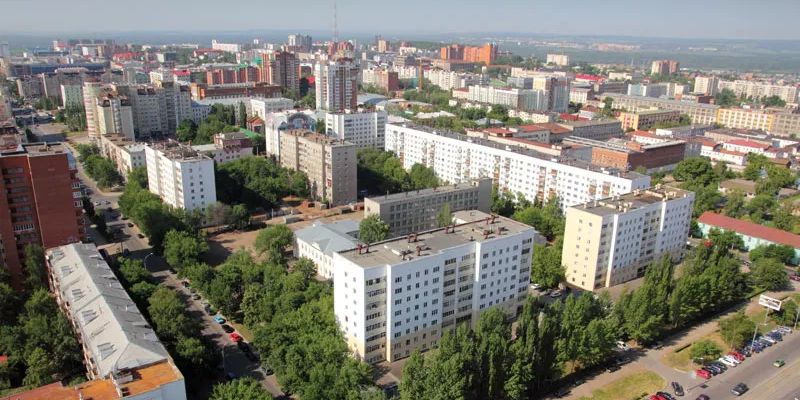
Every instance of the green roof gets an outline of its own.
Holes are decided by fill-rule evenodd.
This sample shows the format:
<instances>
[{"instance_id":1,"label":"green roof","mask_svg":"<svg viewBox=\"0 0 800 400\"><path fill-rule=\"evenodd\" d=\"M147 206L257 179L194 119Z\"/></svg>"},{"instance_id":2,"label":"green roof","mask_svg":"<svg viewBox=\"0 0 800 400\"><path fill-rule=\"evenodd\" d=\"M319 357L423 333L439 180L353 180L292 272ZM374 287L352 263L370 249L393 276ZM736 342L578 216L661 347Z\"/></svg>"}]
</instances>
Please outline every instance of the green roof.
<instances>
[{"instance_id":1,"label":"green roof","mask_svg":"<svg viewBox=\"0 0 800 400\"><path fill-rule=\"evenodd\" d=\"M262 136L261 135L254 131L243 128L239 128L239 132L243 133L246 136L251 139L259 138Z\"/></svg>"}]
</instances>

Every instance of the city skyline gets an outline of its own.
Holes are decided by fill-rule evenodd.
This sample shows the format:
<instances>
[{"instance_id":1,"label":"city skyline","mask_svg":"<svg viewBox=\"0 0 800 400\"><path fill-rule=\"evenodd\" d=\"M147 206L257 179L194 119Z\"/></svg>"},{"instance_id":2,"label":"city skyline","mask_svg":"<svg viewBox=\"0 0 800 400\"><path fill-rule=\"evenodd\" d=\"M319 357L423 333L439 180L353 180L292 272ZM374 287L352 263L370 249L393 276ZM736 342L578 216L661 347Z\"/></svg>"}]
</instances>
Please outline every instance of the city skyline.
<instances>
[{"instance_id":1,"label":"city skyline","mask_svg":"<svg viewBox=\"0 0 800 400\"><path fill-rule=\"evenodd\" d=\"M625 0L601 6L585 0L576 0L569 8L550 1L507 0L499 4L474 1L458 2L448 0L437 2L411 0L398 4L383 4L379 7L367 8L357 2L338 0L338 29L342 35L370 32L389 34L413 33L417 36L433 34L484 33L551 34L681 38L754 39L760 40L777 39L800 40L800 33L794 28L793 17L800 13L800 2L788 0L771 0L757 4L743 1L708 0L701 9L689 0L677 0L667 7ZM255 30L333 32L333 0L312 0L305 3L306 14L297 20L274 17L296 12L294 3L244 1L239 3L241 12L231 9L233 16L221 19L214 2L207 0L194 1L180 0L170 2L170 11L154 14L153 9L163 9L163 5L150 0L139 1L137 8L124 7L120 4L86 0L67 2L52 0L28 1L4 0L0 31L32 34L65 33L91 33L220 31L225 32ZM748 21L747 30L742 30L740 22L745 17ZM474 16L485 16L495 12L494 17L476 20ZM437 15L441 18L419 19L423 16ZM127 18L112 18L123 13ZM782 12L764 12L771 8Z\"/></svg>"}]
</instances>

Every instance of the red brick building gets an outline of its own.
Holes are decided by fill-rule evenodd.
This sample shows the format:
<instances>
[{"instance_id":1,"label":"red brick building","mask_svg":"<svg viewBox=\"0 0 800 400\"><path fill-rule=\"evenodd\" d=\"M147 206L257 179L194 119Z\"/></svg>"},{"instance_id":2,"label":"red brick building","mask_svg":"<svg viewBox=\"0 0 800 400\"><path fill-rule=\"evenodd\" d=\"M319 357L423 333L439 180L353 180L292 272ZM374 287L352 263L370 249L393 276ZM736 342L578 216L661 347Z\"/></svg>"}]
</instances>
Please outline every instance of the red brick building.
<instances>
[{"instance_id":1,"label":"red brick building","mask_svg":"<svg viewBox=\"0 0 800 400\"><path fill-rule=\"evenodd\" d=\"M482 46L466 46L458 44L454 44L440 48L440 58L443 60L459 60L469 62L482 62L487 65L493 64L497 57L498 47L494 44L488 43Z\"/></svg>"},{"instance_id":2,"label":"red brick building","mask_svg":"<svg viewBox=\"0 0 800 400\"><path fill-rule=\"evenodd\" d=\"M681 141L674 141L647 145L632 141L628 141L624 146L604 145L592 146L592 164L616 168L624 170L635 169L642 166L648 170L670 167L684 159L685 154L685 142Z\"/></svg>"},{"instance_id":3,"label":"red brick building","mask_svg":"<svg viewBox=\"0 0 800 400\"><path fill-rule=\"evenodd\" d=\"M12 285L19 288L23 280L23 271L24 247L29 244L38 244L48 248L81 241L86 236L81 199L80 183L76 175L77 171L73 161L61 144L50 144L38 143L18 146L14 149L3 149L0 153L0 174L2 178L0 185L0 236L3 242L0 246L1 256L11 276Z\"/></svg>"}]
</instances>

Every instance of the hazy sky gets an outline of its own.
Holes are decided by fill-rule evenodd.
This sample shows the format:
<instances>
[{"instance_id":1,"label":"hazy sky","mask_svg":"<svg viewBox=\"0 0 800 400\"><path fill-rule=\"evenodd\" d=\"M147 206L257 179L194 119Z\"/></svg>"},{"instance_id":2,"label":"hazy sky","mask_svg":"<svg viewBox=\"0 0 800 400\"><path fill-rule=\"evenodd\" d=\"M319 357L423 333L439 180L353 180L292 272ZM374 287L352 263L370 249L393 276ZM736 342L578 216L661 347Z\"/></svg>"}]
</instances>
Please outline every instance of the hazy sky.
<instances>
[{"instance_id":1,"label":"hazy sky","mask_svg":"<svg viewBox=\"0 0 800 400\"><path fill-rule=\"evenodd\" d=\"M338 0L339 32L408 33L506 32L590 35L613 35L750 39L800 39L800 0L570 0L554 1L532 0ZM332 0L0 0L0 31L23 33L112 32L165 30L176 31L307 30L328 31L332 29Z\"/></svg>"}]
</instances>

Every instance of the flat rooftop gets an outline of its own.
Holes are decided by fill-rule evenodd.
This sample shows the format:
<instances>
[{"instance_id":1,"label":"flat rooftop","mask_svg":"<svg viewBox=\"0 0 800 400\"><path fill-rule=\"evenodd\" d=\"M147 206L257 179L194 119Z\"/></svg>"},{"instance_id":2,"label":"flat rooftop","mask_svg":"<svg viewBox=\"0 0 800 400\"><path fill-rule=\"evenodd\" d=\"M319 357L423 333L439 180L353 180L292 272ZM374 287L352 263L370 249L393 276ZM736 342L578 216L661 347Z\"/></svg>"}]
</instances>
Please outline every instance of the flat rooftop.
<instances>
[{"instance_id":1,"label":"flat rooftop","mask_svg":"<svg viewBox=\"0 0 800 400\"><path fill-rule=\"evenodd\" d=\"M410 197L417 198L445 193L455 192L467 189L476 188L481 180L491 180L491 178L483 178L450 185L446 185L432 188L403 192L387 195L370 197L366 198L380 204L388 203L405 200Z\"/></svg>"},{"instance_id":2,"label":"flat rooftop","mask_svg":"<svg viewBox=\"0 0 800 400\"><path fill-rule=\"evenodd\" d=\"M454 213L454 219L468 222L457 224L453 227L439 228L418 233L415 241L411 242L408 236L388 240L371 244L366 252L357 248L339 252L341 256L364 268L396 264L413 259L437 254L444 250L472 242L482 242L530 230L535 232L534 228L513 220L499 216L494 216L478 211L463 211ZM421 251L417 255L418 245Z\"/></svg>"},{"instance_id":3,"label":"flat rooftop","mask_svg":"<svg viewBox=\"0 0 800 400\"><path fill-rule=\"evenodd\" d=\"M661 201L693 196L693 192L688 191L678 188L667 186L660 186L642 190L637 190L623 195L615 196L570 207L577 208L589 213L602 216L617 214L621 212L636 210Z\"/></svg>"}]
</instances>

